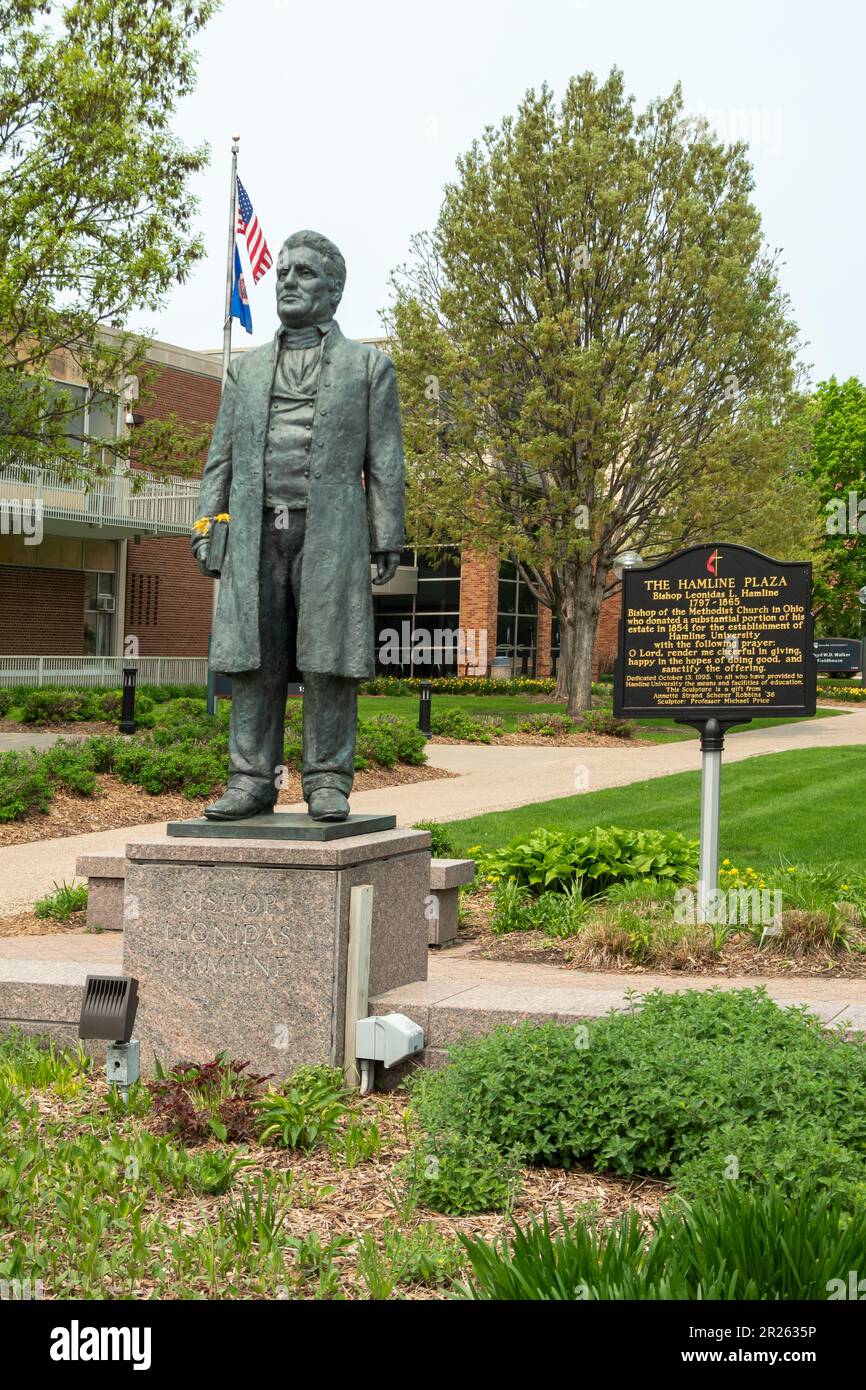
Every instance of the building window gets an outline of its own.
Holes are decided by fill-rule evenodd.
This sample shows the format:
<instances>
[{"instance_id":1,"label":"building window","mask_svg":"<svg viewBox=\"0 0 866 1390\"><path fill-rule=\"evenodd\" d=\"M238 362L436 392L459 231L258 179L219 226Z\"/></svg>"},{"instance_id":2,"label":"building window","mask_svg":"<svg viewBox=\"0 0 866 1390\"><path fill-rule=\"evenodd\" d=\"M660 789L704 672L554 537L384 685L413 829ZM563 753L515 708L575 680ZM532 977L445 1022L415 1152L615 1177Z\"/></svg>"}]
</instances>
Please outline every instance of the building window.
<instances>
[{"instance_id":1,"label":"building window","mask_svg":"<svg viewBox=\"0 0 866 1390\"><path fill-rule=\"evenodd\" d=\"M84 655L106 656L112 654L114 625L115 595L115 573L86 572L84 578L85 586L84 609Z\"/></svg>"},{"instance_id":2,"label":"building window","mask_svg":"<svg viewBox=\"0 0 866 1390\"><path fill-rule=\"evenodd\" d=\"M373 594L377 673L402 677L423 677L455 674L458 666L458 635L460 619L460 549L442 547L432 559L410 549L403 552L400 565L417 568L417 594Z\"/></svg>"},{"instance_id":3,"label":"building window","mask_svg":"<svg viewBox=\"0 0 866 1390\"><path fill-rule=\"evenodd\" d=\"M115 440L118 436L118 420L119 406L118 399L105 393L88 391L86 387L54 382L54 390L62 402L64 413L63 430L65 436L76 441L75 448L84 451L81 435L92 435L108 440ZM110 447L100 450L98 462L105 467L113 467L116 461L116 454Z\"/></svg>"},{"instance_id":4,"label":"building window","mask_svg":"<svg viewBox=\"0 0 866 1390\"><path fill-rule=\"evenodd\" d=\"M534 675L536 668L537 646L537 601L526 583L520 576L517 565L506 560L500 564L496 655L510 657L513 675Z\"/></svg>"}]
</instances>

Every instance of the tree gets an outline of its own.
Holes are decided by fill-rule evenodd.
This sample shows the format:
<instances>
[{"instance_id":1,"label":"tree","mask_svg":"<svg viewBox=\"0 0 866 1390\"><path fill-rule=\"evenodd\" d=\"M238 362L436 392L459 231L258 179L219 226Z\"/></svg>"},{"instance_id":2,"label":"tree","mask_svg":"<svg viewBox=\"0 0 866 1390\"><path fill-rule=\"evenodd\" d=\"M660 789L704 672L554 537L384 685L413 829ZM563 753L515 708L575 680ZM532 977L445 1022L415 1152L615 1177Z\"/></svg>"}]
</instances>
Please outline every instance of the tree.
<instances>
[{"instance_id":1,"label":"tree","mask_svg":"<svg viewBox=\"0 0 866 1390\"><path fill-rule=\"evenodd\" d=\"M777 279L777 254L765 250L745 149L716 143L702 123L685 120L680 88L637 113L617 69L600 85L590 73L571 80L558 112L549 88L528 92L516 115L487 130L458 161L456 181L447 186L435 230L414 238L410 260L392 278L394 297L387 319L400 380L411 478L411 517L430 541L463 540L515 557L537 597L560 618L562 692L574 714L590 704L592 655L599 614L617 552L634 547L651 552L700 539L716 521L711 483L714 472L728 489L717 497L722 513L788 472L796 434L796 330Z\"/></svg>"},{"instance_id":2,"label":"tree","mask_svg":"<svg viewBox=\"0 0 866 1390\"><path fill-rule=\"evenodd\" d=\"M815 587L816 624L823 635L855 637L860 636L861 608L856 595L866 582L866 409L866 385L853 377L841 383L834 376L817 387L813 401L811 475L820 497L823 563Z\"/></svg>"},{"instance_id":3,"label":"tree","mask_svg":"<svg viewBox=\"0 0 866 1390\"><path fill-rule=\"evenodd\" d=\"M133 310L158 308L171 285L184 280L204 249L191 230L196 203L188 190L189 177L206 165L206 146L186 151L170 131L170 120L178 100L193 89L195 67L191 41L216 9L213 0L0 0L0 460L56 465L70 475L100 471L98 441L75 422L76 407L51 384L52 361L62 351L69 353L93 392L116 397L128 377L141 370L144 342L125 328ZM201 446L202 430L185 430L172 419L138 429L133 443L138 463L183 465ZM132 457L132 439L112 446L122 457Z\"/></svg>"}]
</instances>

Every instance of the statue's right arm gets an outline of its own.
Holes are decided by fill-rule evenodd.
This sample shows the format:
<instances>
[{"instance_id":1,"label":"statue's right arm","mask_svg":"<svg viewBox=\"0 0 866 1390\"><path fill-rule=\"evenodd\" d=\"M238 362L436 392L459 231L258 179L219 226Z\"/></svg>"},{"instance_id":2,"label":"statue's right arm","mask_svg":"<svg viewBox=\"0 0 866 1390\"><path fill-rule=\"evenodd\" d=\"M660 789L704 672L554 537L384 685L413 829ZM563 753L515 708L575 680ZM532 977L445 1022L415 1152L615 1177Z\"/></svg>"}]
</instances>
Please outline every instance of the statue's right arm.
<instances>
[{"instance_id":1,"label":"statue's right arm","mask_svg":"<svg viewBox=\"0 0 866 1390\"><path fill-rule=\"evenodd\" d=\"M232 447L234 410L238 363L234 362L230 365L222 393L216 422L203 474L197 509L197 518L212 517L229 511L229 499L232 477ZM192 533L192 548L197 560L201 562L206 559L207 539L197 532Z\"/></svg>"}]
</instances>

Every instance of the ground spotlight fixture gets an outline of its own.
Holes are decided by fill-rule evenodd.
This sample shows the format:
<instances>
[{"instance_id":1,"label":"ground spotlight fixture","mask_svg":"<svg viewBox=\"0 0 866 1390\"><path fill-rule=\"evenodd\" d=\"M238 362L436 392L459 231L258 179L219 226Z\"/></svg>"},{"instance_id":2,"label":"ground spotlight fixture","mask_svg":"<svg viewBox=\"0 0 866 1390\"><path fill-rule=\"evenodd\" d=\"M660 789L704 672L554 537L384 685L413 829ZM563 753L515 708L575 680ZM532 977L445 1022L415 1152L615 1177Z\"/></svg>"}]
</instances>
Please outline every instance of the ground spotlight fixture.
<instances>
[{"instance_id":1,"label":"ground spotlight fixture","mask_svg":"<svg viewBox=\"0 0 866 1390\"><path fill-rule=\"evenodd\" d=\"M110 1084L120 1087L124 1103L128 1102L128 1089L140 1076L140 1050L138 1041L131 1038L138 1005L138 980L131 976L115 975L88 975L86 979L79 1022L79 1037L83 1039L99 1039L107 1042L107 1078Z\"/></svg>"}]
</instances>

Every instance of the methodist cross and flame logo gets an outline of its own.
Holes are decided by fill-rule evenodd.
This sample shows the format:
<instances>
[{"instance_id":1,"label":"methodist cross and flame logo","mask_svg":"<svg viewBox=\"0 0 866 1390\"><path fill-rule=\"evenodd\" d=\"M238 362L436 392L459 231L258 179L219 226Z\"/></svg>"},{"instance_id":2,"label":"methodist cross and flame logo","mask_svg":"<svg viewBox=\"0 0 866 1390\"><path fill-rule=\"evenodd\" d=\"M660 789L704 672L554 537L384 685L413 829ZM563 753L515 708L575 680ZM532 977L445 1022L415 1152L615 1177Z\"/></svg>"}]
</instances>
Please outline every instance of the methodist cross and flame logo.
<instances>
[{"instance_id":1,"label":"methodist cross and flame logo","mask_svg":"<svg viewBox=\"0 0 866 1390\"><path fill-rule=\"evenodd\" d=\"M718 573L718 562L722 557L717 549L708 557L706 569L712 575L716 576Z\"/></svg>"}]
</instances>

